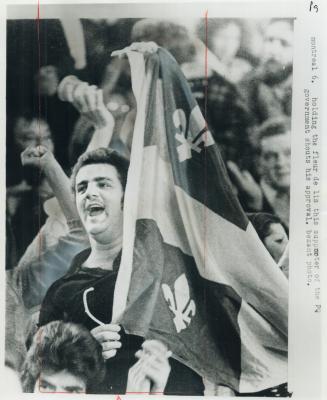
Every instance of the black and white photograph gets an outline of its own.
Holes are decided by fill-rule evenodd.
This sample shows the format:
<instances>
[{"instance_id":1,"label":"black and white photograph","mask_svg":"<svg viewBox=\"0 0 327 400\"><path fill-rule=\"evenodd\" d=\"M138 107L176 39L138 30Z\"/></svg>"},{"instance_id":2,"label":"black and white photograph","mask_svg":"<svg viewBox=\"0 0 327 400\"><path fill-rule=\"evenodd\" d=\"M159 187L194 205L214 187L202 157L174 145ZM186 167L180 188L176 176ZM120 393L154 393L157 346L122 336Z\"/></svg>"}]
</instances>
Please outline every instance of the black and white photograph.
<instances>
[{"instance_id":1,"label":"black and white photograph","mask_svg":"<svg viewBox=\"0 0 327 400\"><path fill-rule=\"evenodd\" d=\"M298 159L294 126L295 82L294 78L297 16L289 12L245 12L225 4L220 13L219 5L198 5L193 13L191 4L63 4L40 2L18 5L8 4L5 22L6 43L5 64L5 154L4 255L4 372L8 392L20 399L21 393L47 394L134 395L141 399L150 395L239 397L291 397L296 391L289 380L295 364L289 362L289 321L292 272L292 254L296 253L297 218L291 208L296 195L294 162ZM313 176L312 199L308 181L318 170L318 137L318 94L301 92L310 114L305 145L313 149L306 172L306 219L306 253L307 257L317 257L318 232L314 211L318 209L318 183ZM319 267L315 258L305 264L311 270L306 290L316 286Z\"/></svg>"}]
</instances>

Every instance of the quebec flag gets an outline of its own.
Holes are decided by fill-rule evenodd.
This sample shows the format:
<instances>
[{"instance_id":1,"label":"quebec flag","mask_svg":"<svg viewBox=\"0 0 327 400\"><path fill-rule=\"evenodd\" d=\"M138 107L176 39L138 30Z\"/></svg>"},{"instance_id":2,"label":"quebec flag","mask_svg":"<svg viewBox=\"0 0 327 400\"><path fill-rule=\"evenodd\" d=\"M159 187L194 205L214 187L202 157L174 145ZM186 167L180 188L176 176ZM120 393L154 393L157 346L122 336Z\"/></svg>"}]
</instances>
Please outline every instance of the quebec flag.
<instances>
[{"instance_id":1,"label":"quebec flag","mask_svg":"<svg viewBox=\"0 0 327 400\"><path fill-rule=\"evenodd\" d=\"M204 378L217 385L224 385L240 393L260 391L287 382L288 284L286 279L264 247L242 209L233 191L217 145L214 141L186 80L174 58L162 47L153 53L142 53L128 48L126 52L130 62L134 95L137 101L137 115L135 124L129 172L124 204L124 233L122 258L115 290L113 316L129 333L163 341L173 353L173 357L191 368Z\"/></svg>"}]
</instances>

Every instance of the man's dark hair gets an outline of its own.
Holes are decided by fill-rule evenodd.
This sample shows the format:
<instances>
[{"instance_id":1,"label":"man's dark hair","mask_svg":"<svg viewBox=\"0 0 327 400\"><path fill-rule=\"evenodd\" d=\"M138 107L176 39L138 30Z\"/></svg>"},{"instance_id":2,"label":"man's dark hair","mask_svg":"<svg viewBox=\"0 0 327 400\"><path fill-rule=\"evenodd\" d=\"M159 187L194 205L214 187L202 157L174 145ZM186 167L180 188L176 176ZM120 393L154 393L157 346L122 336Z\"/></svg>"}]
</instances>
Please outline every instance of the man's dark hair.
<instances>
[{"instance_id":1,"label":"man's dark hair","mask_svg":"<svg viewBox=\"0 0 327 400\"><path fill-rule=\"evenodd\" d=\"M48 370L53 371L54 373L65 370L84 381L86 385L86 392L95 392L101 385L104 379L105 373L105 366L103 358L101 345L95 340L87 329L80 325L58 321L53 321L38 329L29 348L22 370L21 379L24 392L34 392L35 384L40 375L41 371Z\"/></svg>"},{"instance_id":2,"label":"man's dark hair","mask_svg":"<svg viewBox=\"0 0 327 400\"><path fill-rule=\"evenodd\" d=\"M124 191L125 189L127 180L127 176L129 165L129 161L123 157L116 151L108 148L99 148L92 151L84 152L78 159L73 169L71 177L71 185L74 194L75 192L76 176L79 171L83 166L95 164L107 164L111 165L115 167L117 171L118 176Z\"/></svg>"},{"instance_id":3,"label":"man's dark hair","mask_svg":"<svg viewBox=\"0 0 327 400\"><path fill-rule=\"evenodd\" d=\"M257 213L247 213L247 215L249 219L256 231L261 241L264 242L264 240L270 233L270 226L273 224L280 224L285 228L282 222L278 216L268 213L259 212Z\"/></svg>"},{"instance_id":4,"label":"man's dark hair","mask_svg":"<svg viewBox=\"0 0 327 400\"><path fill-rule=\"evenodd\" d=\"M34 121L36 121L44 123L48 125L49 127L49 124L45 117L43 116L38 115L36 112L28 110L26 110L15 116L17 117L15 117L13 120L13 126L14 132L16 132L18 123L23 120L24 120L26 124L30 124Z\"/></svg>"},{"instance_id":5,"label":"man's dark hair","mask_svg":"<svg viewBox=\"0 0 327 400\"><path fill-rule=\"evenodd\" d=\"M277 135L284 134L290 131L291 131L291 119L288 117L284 116L280 116L278 117L274 117L267 120L259 127L258 132L258 137L260 141L265 138Z\"/></svg>"}]
</instances>

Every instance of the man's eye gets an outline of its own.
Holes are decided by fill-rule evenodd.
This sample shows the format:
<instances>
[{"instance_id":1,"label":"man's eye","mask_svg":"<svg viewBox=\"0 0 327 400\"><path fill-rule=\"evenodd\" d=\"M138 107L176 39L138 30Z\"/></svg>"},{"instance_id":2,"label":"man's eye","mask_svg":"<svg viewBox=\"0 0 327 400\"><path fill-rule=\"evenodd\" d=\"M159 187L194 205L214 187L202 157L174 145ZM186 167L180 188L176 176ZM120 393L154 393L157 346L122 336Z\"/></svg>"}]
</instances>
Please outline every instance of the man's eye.
<instances>
[{"instance_id":1,"label":"man's eye","mask_svg":"<svg viewBox=\"0 0 327 400\"><path fill-rule=\"evenodd\" d=\"M39 385L39 390L45 392L43 391L48 391L52 390L48 384L44 383L43 383Z\"/></svg>"},{"instance_id":2,"label":"man's eye","mask_svg":"<svg viewBox=\"0 0 327 400\"><path fill-rule=\"evenodd\" d=\"M104 188L111 187L110 183L108 182L99 182L99 184L98 184L100 188Z\"/></svg>"},{"instance_id":3,"label":"man's eye","mask_svg":"<svg viewBox=\"0 0 327 400\"><path fill-rule=\"evenodd\" d=\"M282 47L287 48L285 47L290 47L290 44L285 40L281 39L280 42L282 46Z\"/></svg>"},{"instance_id":4,"label":"man's eye","mask_svg":"<svg viewBox=\"0 0 327 400\"><path fill-rule=\"evenodd\" d=\"M85 192L86 191L86 187L84 184L83 186L79 186L77 189L77 192L81 194Z\"/></svg>"},{"instance_id":5,"label":"man's eye","mask_svg":"<svg viewBox=\"0 0 327 400\"><path fill-rule=\"evenodd\" d=\"M269 152L265 154L264 157L266 161L269 161L274 160L278 157L277 156L275 153Z\"/></svg>"}]
</instances>

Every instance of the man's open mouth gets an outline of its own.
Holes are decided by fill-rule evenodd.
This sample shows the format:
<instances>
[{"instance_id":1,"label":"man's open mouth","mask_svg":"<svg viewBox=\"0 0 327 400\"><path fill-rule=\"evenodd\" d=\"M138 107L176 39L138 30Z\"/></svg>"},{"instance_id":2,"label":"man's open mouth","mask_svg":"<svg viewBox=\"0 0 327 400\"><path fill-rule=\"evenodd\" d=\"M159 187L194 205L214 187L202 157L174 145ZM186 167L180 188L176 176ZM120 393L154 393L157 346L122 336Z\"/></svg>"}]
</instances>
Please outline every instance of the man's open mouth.
<instances>
[{"instance_id":1,"label":"man's open mouth","mask_svg":"<svg viewBox=\"0 0 327 400\"><path fill-rule=\"evenodd\" d=\"M92 216L96 216L99 215L104 212L104 207L100 205L96 204L95 204L87 207L87 214L92 217Z\"/></svg>"}]
</instances>

